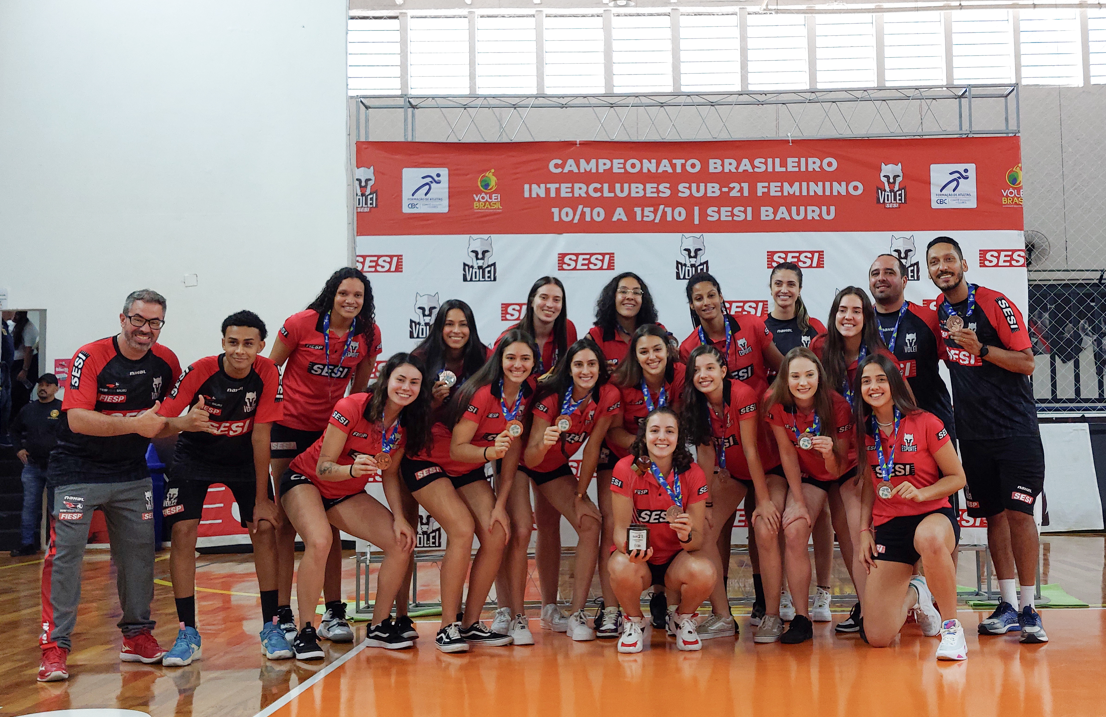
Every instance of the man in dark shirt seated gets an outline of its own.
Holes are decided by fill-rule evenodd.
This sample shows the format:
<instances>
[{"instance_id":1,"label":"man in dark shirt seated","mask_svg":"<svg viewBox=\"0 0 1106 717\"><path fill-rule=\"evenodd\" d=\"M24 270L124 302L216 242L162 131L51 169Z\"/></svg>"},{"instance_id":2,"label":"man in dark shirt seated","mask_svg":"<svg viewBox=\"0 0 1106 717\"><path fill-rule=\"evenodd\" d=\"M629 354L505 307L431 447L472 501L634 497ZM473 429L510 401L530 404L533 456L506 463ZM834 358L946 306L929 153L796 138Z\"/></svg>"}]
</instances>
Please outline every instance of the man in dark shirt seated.
<instances>
[{"instance_id":1,"label":"man in dark shirt seated","mask_svg":"<svg viewBox=\"0 0 1106 717\"><path fill-rule=\"evenodd\" d=\"M13 419L10 430L12 443L23 466L21 477L23 486L23 502L21 526L21 546L10 553L13 558L37 554L36 538L41 524L42 512L42 497L44 492L50 452L56 444L56 431L60 420L62 402L55 397L59 387L57 377L50 372L39 377L36 388L36 400L22 407Z\"/></svg>"}]
</instances>

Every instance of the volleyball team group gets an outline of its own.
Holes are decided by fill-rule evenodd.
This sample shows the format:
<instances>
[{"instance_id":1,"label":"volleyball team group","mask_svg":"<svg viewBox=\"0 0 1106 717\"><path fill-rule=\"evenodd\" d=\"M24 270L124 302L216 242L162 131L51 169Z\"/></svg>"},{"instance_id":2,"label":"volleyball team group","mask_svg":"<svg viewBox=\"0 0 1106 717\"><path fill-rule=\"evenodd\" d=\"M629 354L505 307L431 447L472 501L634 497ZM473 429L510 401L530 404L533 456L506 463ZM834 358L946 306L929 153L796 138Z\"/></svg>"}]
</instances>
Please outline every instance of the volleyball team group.
<instances>
[{"instance_id":1,"label":"volleyball team group","mask_svg":"<svg viewBox=\"0 0 1106 717\"><path fill-rule=\"evenodd\" d=\"M353 641L342 598L340 530L367 541L383 554L365 644L386 649L410 648L419 636L408 610L420 505L441 527L447 542L440 564L441 623L434 644L445 653L535 643L525 605L530 535L536 524L541 627L579 641L610 639L623 654L642 651L651 629L664 630L680 650L700 650L703 640L739 637L727 590L731 531L740 505L747 518L755 600L750 619L755 643L799 644L814 639L812 621L830 622L830 587L835 539L859 600L834 631L859 634L870 646L888 646L908 621L939 641L937 659L964 660L968 649L956 609L957 492L966 487L967 515L985 518L1002 602L977 628L982 636L1017 632L1024 644L1048 640L1033 603L1038 547L1033 508L1043 486L1044 460L1029 379L1034 364L1028 331L1017 308L1001 293L967 282L963 252L953 237L936 237L927 247L923 265L940 293L935 311L903 300L908 270L895 254L878 255L869 269L868 290L849 285L836 294L823 326L803 305L801 267L785 262L771 270L769 316L729 315L719 280L699 272L685 284L693 331L681 343L664 328L645 280L623 272L604 285L595 304L595 325L581 339L567 317L565 288L555 276L541 277L530 288L524 317L487 348L468 303L455 299L442 303L422 344L385 360L370 383L381 347L370 281L355 268L337 270L308 309L288 317L268 348L266 326L254 312L239 311L222 322L222 351L181 370L173 353L157 341L166 320L164 297L148 289L127 296L118 335L83 346L72 359L57 447L50 457L51 541L44 567L40 681L65 680L80 594L80 569L93 509L105 512L122 610L123 660L184 667L202 656L195 597L195 546L205 495L217 483L231 490L251 540L261 598L260 641L268 659L322 660L320 640ZM171 540L170 567L180 632L168 652L152 636L154 534L152 486L144 458L150 439L179 435L161 509ZM578 533L568 605L558 604L561 517ZM596 570L602 591L597 609L585 611ZM498 605L489 625L480 616L494 584ZM369 481L382 481L387 507L365 491ZM937 368L945 360L953 383L951 397ZM305 548L295 573L294 542L298 534ZM810 601L812 537L815 589Z\"/></svg>"}]
</instances>

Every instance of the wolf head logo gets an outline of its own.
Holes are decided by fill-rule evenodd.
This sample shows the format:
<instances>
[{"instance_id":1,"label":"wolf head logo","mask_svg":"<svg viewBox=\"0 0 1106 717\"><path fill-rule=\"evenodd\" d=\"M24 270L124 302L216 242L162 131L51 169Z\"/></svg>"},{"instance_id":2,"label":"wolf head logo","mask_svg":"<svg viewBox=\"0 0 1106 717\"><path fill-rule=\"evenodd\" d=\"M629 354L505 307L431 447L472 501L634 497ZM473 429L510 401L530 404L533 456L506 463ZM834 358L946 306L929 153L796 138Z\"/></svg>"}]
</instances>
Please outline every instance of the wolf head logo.
<instances>
[{"instance_id":1,"label":"wolf head logo","mask_svg":"<svg viewBox=\"0 0 1106 717\"><path fill-rule=\"evenodd\" d=\"M705 244L704 235L690 236L686 235L682 235L680 248L681 260L686 266L695 266L701 264L705 257Z\"/></svg>"},{"instance_id":2,"label":"wolf head logo","mask_svg":"<svg viewBox=\"0 0 1106 717\"><path fill-rule=\"evenodd\" d=\"M913 235L906 237L900 237L892 236L890 248L890 252L900 259L905 265L910 265L916 253L916 247Z\"/></svg>"},{"instance_id":3,"label":"wolf head logo","mask_svg":"<svg viewBox=\"0 0 1106 717\"><path fill-rule=\"evenodd\" d=\"M880 176L883 182L885 191L897 190L903 177L902 162L895 164L887 164L881 163Z\"/></svg>"},{"instance_id":4,"label":"wolf head logo","mask_svg":"<svg viewBox=\"0 0 1106 717\"><path fill-rule=\"evenodd\" d=\"M158 400L160 396L162 389L163 383L163 379L160 375L153 378L152 385L152 391L151 400Z\"/></svg>"},{"instance_id":5,"label":"wolf head logo","mask_svg":"<svg viewBox=\"0 0 1106 717\"><path fill-rule=\"evenodd\" d=\"M416 293L416 299L414 305L415 314L420 324L429 325L433 320L440 305L439 297L437 293L432 295Z\"/></svg>"},{"instance_id":6,"label":"wolf head logo","mask_svg":"<svg viewBox=\"0 0 1106 717\"><path fill-rule=\"evenodd\" d=\"M355 181L357 185L358 194L369 194L375 182L374 166L368 167L357 167L355 174Z\"/></svg>"},{"instance_id":7,"label":"wolf head logo","mask_svg":"<svg viewBox=\"0 0 1106 717\"><path fill-rule=\"evenodd\" d=\"M250 391L245 394L244 399L244 410L247 412L251 412L257 407L257 393L254 391Z\"/></svg>"},{"instance_id":8,"label":"wolf head logo","mask_svg":"<svg viewBox=\"0 0 1106 717\"><path fill-rule=\"evenodd\" d=\"M482 268L488 265L493 255L493 249L491 237L478 237L470 236L468 242L468 246L467 253L475 267Z\"/></svg>"},{"instance_id":9,"label":"wolf head logo","mask_svg":"<svg viewBox=\"0 0 1106 717\"><path fill-rule=\"evenodd\" d=\"M910 446L914 444L914 437L912 433L905 433L904 436L904 445Z\"/></svg>"}]
</instances>

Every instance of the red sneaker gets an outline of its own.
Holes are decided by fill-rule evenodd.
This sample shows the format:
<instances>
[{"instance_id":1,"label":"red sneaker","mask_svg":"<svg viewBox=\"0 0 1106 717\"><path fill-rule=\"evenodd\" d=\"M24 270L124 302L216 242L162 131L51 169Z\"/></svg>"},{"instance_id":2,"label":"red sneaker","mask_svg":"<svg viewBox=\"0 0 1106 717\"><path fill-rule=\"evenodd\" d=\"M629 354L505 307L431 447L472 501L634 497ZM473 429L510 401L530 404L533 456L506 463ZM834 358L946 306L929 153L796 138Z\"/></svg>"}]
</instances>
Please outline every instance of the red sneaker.
<instances>
[{"instance_id":1,"label":"red sneaker","mask_svg":"<svg viewBox=\"0 0 1106 717\"><path fill-rule=\"evenodd\" d=\"M160 663L166 651L160 647L150 630L146 629L133 637L124 637L122 649L120 653L120 660L127 662L141 662L147 664Z\"/></svg>"},{"instance_id":2,"label":"red sneaker","mask_svg":"<svg viewBox=\"0 0 1106 717\"><path fill-rule=\"evenodd\" d=\"M38 682L47 682L67 680L69 676L67 669L67 660L68 650L57 646L44 649L37 678Z\"/></svg>"}]
</instances>

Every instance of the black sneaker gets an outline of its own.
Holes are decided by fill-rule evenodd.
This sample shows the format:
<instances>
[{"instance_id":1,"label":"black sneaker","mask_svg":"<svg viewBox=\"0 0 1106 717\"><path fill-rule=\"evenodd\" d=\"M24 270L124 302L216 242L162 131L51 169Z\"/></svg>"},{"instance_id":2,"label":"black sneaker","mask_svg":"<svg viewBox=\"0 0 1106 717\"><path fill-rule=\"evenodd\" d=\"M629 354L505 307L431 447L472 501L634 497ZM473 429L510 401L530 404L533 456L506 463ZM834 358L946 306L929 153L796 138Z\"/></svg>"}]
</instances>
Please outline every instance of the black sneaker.
<instances>
[{"instance_id":1,"label":"black sneaker","mask_svg":"<svg viewBox=\"0 0 1106 717\"><path fill-rule=\"evenodd\" d=\"M294 616L290 606L284 606L278 609L277 617L279 627L284 634L287 642L292 643L296 638L298 632Z\"/></svg>"},{"instance_id":2,"label":"black sneaker","mask_svg":"<svg viewBox=\"0 0 1106 717\"><path fill-rule=\"evenodd\" d=\"M459 633L461 638L467 643L476 645L503 646L512 644L513 640L509 635L503 635L489 631L482 623L478 621L468 628L460 628Z\"/></svg>"},{"instance_id":3,"label":"black sneaker","mask_svg":"<svg viewBox=\"0 0 1106 717\"><path fill-rule=\"evenodd\" d=\"M293 643L293 651L297 660L315 660L324 658L325 654L318 642L317 634L313 626L309 624L298 632Z\"/></svg>"},{"instance_id":4,"label":"black sneaker","mask_svg":"<svg viewBox=\"0 0 1106 717\"><path fill-rule=\"evenodd\" d=\"M651 620L654 629L666 629L667 625L668 611L667 599L663 590L658 592L654 592L650 598L649 605Z\"/></svg>"},{"instance_id":5,"label":"black sneaker","mask_svg":"<svg viewBox=\"0 0 1106 717\"><path fill-rule=\"evenodd\" d=\"M781 635L780 642L784 644L799 644L813 638L813 627L811 622L808 617L801 615L797 615L790 623L788 630Z\"/></svg>"},{"instance_id":6,"label":"black sneaker","mask_svg":"<svg viewBox=\"0 0 1106 717\"><path fill-rule=\"evenodd\" d=\"M439 630L436 635L435 642L437 649L444 653L468 652L469 648L468 643L460 636L460 622L455 622Z\"/></svg>"},{"instance_id":7,"label":"black sneaker","mask_svg":"<svg viewBox=\"0 0 1106 717\"><path fill-rule=\"evenodd\" d=\"M10 557L24 557L37 554L38 551L33 543L28 545L24 545L10 551Z\"/></svg>"},{"instance_id":8,"label":"black sneaker","mask_svg":"<svg viewBox=\"0 0 1106 717\"><path fill-rule=\"evenodd\" d=\"M857 633L860 629L860 614L861 606L859 601L853 605L847 618L836 625L834 629L838 633Z\"/></svg>"},{"instance_id":9,"label":"black sneaker","mask_svg":"<svg viewBox=\"0 0 1106 717\"><path fill-rule=\"evenodd\" d=\"M754 626L759 626L762 619L766 613L766 606L762 603L754 602L750 615L750 624Z\"/></svg>"},{"instance_id":10,"label":"black sneaker","mask_svg":"<svg viewBox=\"0 0 1106 717\"><path fill-rule=\"evenodd\" d=\"M397 617L395 621L395 626L398 632L402 637L414 640L418 639L419 635L414 623L409 616L405 614Z\"/></svg>"},{"instance_id":11,"label":"black sneaker","mask_svg":"<svg viewBox=\"0 0 1106 717\"><path fill-rule=\"evenodd\" d=\"M391 618L387 618L378 625L371 627L366 636L365 644L369 647L380 647L391 650L407 648L413 646L413 641L409 638L403 637L398 631L396 626L392 623Z\"/></svg>"}]
</instances>

